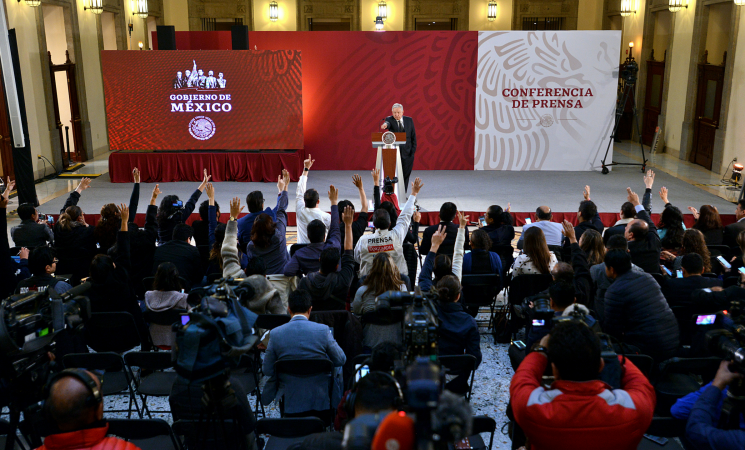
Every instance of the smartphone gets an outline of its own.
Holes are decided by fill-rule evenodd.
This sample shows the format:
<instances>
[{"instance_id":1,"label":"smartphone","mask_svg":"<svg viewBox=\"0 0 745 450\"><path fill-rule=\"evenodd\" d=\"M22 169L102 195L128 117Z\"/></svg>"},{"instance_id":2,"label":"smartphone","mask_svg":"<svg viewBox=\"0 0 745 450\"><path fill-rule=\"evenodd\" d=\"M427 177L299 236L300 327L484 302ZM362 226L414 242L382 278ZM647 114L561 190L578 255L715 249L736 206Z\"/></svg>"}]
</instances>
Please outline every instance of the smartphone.
<instances>
[{"instance_id":1,"label":"smartphone","mask_svg":"<svg viewBox=\"0 0 745 450\"><path fill-rule=\"evenodd\" d=\"M532 320L532 326L536 327L541 326L545 326L545 320Z\"/></svg>"},{"instance_id":2,"label":"smartphone","mask_svg":"<svg viewBox=\"0 0 745 450\"><path fill-rule=\"evenodd\" d=\"M668 441L668 439L664 437L660 437L647 434L642 435L647 439L661 446L665 446Z\"/></svg>"},{"instance_id":3,"label":"smartphone","mask_svg":"<svg viewBox=\"0 0 745 450\"><path fill-rule=\"evenodd\" d=\"M48 215L46 216L48 224L53 224L54 222L54 217L52 215Z\"/></svg>"},{"instance_id":4,"label":"smartphone","mask_svg":"<svg viewBox=\"0 0 745 450\"><path fill-rule=\"evenodd\" d=\"M482 227L486 226L486 223L485 218L486 217L483 216L479 217L479 223Z\"/></svg>"},{"instance_id":5,"label":"smartphone","mask_svg":"<svg viewBox=\"0 0 745 450\"><path fill-rule=\"evenodd\" d=\"M355 381L358 382L358 381L369 373L369 366L367 365L362 365L358 364L356 365L355 366Z\"/></svg>"},{"instance_id":6,"label":"smartphone","mask_svg":"<svg viewBox=\"0 0 745 450\"><path fill-rule=\"evenodd\" d=\"M373 222L368 222L368 227L370 228L374 228Z\"/></svg>"},{"instance_id":7,"label":"smartphone","mask_svg":"<svg viewBox=\"0 0 745 450\"><path fill-rule=\"evenodd\" d=\"M467 254L471 252L471 250L466 250L464 251L466 255Z\"/></svg>"},{"instance_id":8,"label":"smartphone","mask_svg":"<svg viewBox=\"0 0 745 450\"><path fill-rule=\"evenodd\" d=\"M526 348L526 344L521 340L517 340L512 342L512 344L519 350L525 350Z\"/></svg>"},{"instance_id":9,"label":"smartphone","mask_svg":"<svg viewBox=\"0 0 745 450\"><path fill-rule=\"evenodd\" d=\"M698 315L696 318L696 325L713 325L715 322L716 318L716 314L712 314L708 315Z\"/></svg>"},{"instance_id":10,"label":"smartphone","mask_svg":"<svg viewBox=\"0 0 745 450\"><path fill-rule=\"evenodd\" d=\"M182 208L183 206L183 202L182 200L178 200L171 205L175 207Z\"/></svg>"},{"instance_id":11,"label":"smartphone","mask_svg":"<svg viewBox=\"0 0 745 450\"><path fill-rule=\"evenodd\" d=\"M663 269L668 276L672 276L672 272L666 267L663 266Z\"/></svg>"},{"instance_id":12,"label":"smartphone","mask_svg":"<svg viewBox=\"0 0 745 450\"><path fill-rule=\"evenodd\" d=\"M677 270L676 273L677 278L683 278L683 275L682 270Z\"/></svg>"},{"instance_id":13,"label":"smartphone","mask_svg":"<svg viewBox=\"0 0 745 450\"><path fill-rule=\"evenodd\" d=\"M731 264L726 261L723 256L722 257L721 255L716 258L722 266L728 269L730 269L731 268Z\"/></svg>"},{"instance_id":14,"label":"smartphone","mask_svg":"<svg viewBox=\"0 0 745 450\"><path fill-rule=\"evenodd\" d=\"M745 274L745 267L740 267L738 270L740 273Z\"/></svg>"},{"instance_id":15,"label":"smartphone","mask_svg":"<svg viewBox=\"0 0 745 450\"><path fill-rule=\"evenodd\" d=\"M525 223L528 224L532 224L532 220L529 218L525 218Z\"/></svg>"},{"instance_id":16,"label":"smartphone","mask_svg":"<svg viewBox=\"0 0 745 450\"><path fill-rule=\"evenodd\" d=\"M20 256L11 256L11 257L16 263L20 263Z\"/></svg>"},{"instance_id":17,"label":"smartphone","mask_svg":"<svg viewBox=\"0 0 745 450\"><path fill-rule=\"evenodd\" d=\"M182 314L181 317L181 323L182 325L186 325L189 323L190 319L189 315L187 314Z\"/></svg>"}]
</instances>

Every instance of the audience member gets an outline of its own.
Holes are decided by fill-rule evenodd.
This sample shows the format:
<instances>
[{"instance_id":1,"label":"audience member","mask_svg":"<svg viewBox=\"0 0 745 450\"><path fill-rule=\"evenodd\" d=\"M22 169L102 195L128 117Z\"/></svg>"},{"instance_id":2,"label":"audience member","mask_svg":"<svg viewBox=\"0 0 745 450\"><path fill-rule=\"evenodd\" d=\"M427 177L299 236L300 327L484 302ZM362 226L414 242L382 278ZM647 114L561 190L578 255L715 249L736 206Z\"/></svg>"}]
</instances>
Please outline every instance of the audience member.
<instances>
[{"instance_id":1,"label":"audience member","mask_svg":"<svg viewBox=\"0 0 745 450\"><path fill-rule=\"evenodd\" d=\"M49 247L43 246L36 248L30 252L28 260L28 267L32 276L18 283L15 289L15 294L22 294L33 291L38 292L45 291L50 287L60 294L72 289L72 285L64 278L55 276L58 261L55 250Z\"/></svg>"},{"instance_id":2,"label":"audience member","mask_svg":"<svg viewBox=\"0 0 745 450\"><path fill-rule=\"evenodd\" d=\"M190 284L186 288L199 285L203 279L204 269L202 266L200 253L196 247L191 244L192 238L192 231L191 227L183 223L177 223L173 228L173 234L172 239L158 247L155 252L153 262L153 273L155 273L159 265L164 262L170 262L177 266L179 274Z\"/></svg>"},{"instance_id":3,"label":"audience member","mask_svg":"<svg viewBox=\"0 0 745 450\"><path fill-rule=\"evenodd\" d=\"M522 252L515 260L512 267L513 271L511 276L514 278L520 275L527 274L549 274L550 270L556 265L558 261L555 255L549 251L542 229L533 227L524 232L525 244Z\"/></svg>"},{"instance_id":4,"label":"audience member","mask_svg":"<svg viewBox=\"0 0 745 450\"><path fill-rule=\"evenodd\" d=\"M368 226L368 206L367 199L361 177L356 174L353 177L353 184L358 188L361 207L361 209L356 220L352 224L353 241L352 242L354 247L364 233ZM344 212L347 206L352 207L352 212L354 215L355 209L354 204L348 200L343 200L338 203L339 211ZM341 237L340 242L345 242L345 227L340 227Z\"/></svg>"},{"instance_id":5,"label":"audience member","mask_svg":"<svg viewBox=\"0 0 745 450\"><path fill-rule=\"evenodd\" d=\"M387 211L381 208L375 211L373 217L373 224L376 231L372 234L362 236L354 250L355 260L360 264L360 279L368 274L371 269L373 259L378 252L390 253L398 268L399 272L403 275L408 275L408 268L403 253L403 244L415 206L416 198L423 185L420 179L416 178L413 184L411 193L402 211L396 226L389 230L391 219Z\"/></svg>"},{"instance_id":6,"label":"audience member","mask_svg":"<svg viewBox=\"0 0 745 450\"><path fill-rule=\"evenodd\" d=\"M578 223L575 228L575 232L577 239L581 238L583 233L587 230L592 229L602 234L604 229L604 227L597 210L595 203L591 201L590 194L590 186L586 185L583 191L584 200L580 202L577 219Z\"/></svg>"},{"instance_id":7,"label":"audience member","mask_svg":"<svg viewBox=\"0 0 745 450\"><path fill-rule=\"evenodd\" d=\"M735 371L730 361L722 361L713 381L703 392L695 403L691 410L686 427L686 439L695 449L700 450L740 449L745 448L745 432L740 421L740 429L721 429L717 425L716 418L721 410L718 405L722 397L723 391L734 383L742 383L743 375Z\"/></svg>"},{"instance_id":8,"label":"audience member","mask_svg":"<svg viewBox=\"0 0 745 450\"><path fill-rule=\"evenodd\" d=\"M632 262L643 269L646 273L660 273L660 268L659 264L661 247L660 239L656 231L656 227L643 207L639 202L638 195L629 188L627 188L628 199L635 207L637 214L637 218L627 224L625 234L625 236L628 241L628 247Z\"/></svg>"},{"instance_id":9,"label":"audience member","mask_svg":"<svg viewBox=\"0 0 745 450\"><path fill-rule=\"evenodd\" d=\"M106 253L108 249L116 243L116 237L121 225L121 219L117 205L113 203L103 205L100 211L99 219L94 228L94 237L97 249L97 254Z\"/></svg>"},{"instance_id":10,"label":"audience member","mask_svg":"<svg viewBox=\"0 0 745 450\"><path fill-rule=\"evenodd\" d=\"M605 363L601 356L601 344L595 333L584 324L570 321L556 326L525 359L516 372L510 385L511 405L516 422L524 431L533 449L562 448L575 450L596 449L601 441L604 448L629 450L637 447L652 420L655 402L655 391L643 374L628 359L622 367L621 389L610 390L606 384L598 379ZM550 390L544 389L542 378L549 364L555 379Z\"/></svg>"},{"instance_id":11,"label":"audience member","mask_svg":"<svg viewBox=\"0 0 745 450\"><path fill-rule=\"evenodd\" d=\"M614 281L605 292L604 309L602 330L619 340L633 351L634 347L642 353L650 356L659 363L675 355L679 345L679 333L677 321L666 301L658 284L652 276L647 273L639 273L631 270L631 255L623 250L611 250L605 255L606 275ZM645 210L637 213L646 214Z\"/></svg>"},{"instance_id":12,"label":"audience member","mask_svg":"<svg viewBox=\"0 0 745 450\"><path fill-rule=\"evenodd\" d=\"M419 247L419 251L421 255L428 255L431 244L431 237L441 226L445 226L446 238L440 247L439 253L447 255L451 258L453 257L455 241L458 233L458 226L453 222L458 212L456 205L451 202L444 202L439 211L440 223L428 227L424 230L421 243ZM466 226L464 249L470 249L469 234L468 229Z\"/></svg>"},{"instance_id":13,"label":"audience member","mask_svg":"<svg viewBox=\"0 0 745 450\"><path fill-rule=\"evenodd\" d=\"M554 281L564 281L572 283L575 288L577 303L589 307L593 304L593 287L592 278L590 272L590 265L586 254L580 247L575 234L574 228L569 221L565 220L561 224L563 228L562 233L566 238L570 247L570 257L571 265L563 262L557 263L551 270L551 274ZM583 239L590 232L589 230L583 235Z\"/></svg>"},{"instance_id":14,"label":"audience member","mask_svg":"<svg viewBox=\"0 0 745 450\"><path fill-rule=\"evenodd\" d=\"M503 258L508 255L505 250L503 256L503 252L498 250L504 250L509 246L511 248L515 233L512 217L509 210L510 208L508 202L508 208L505 212L499 205L490 205L484 216L485 225L481 229L487 233L492 242L492 247L491 251L500 254ZM504 260L502 266L511 266L512 261ZM511 258L511 251L509 255Z\"/></svg>"},{"instance_id":15,"label":"audience member","mask_svg":"<svg viewBox=\"0 0 745 450\"><path fill-rule=\"evenodd\" d=\"M219 204L213 199L204 201L200 204L199 209L200 220L196 220L191 224L193 231L195 241L197 246L207 246L212 244L210 241L210 223L214 220L219 222L220 214L220 209Z\"/></svg>"},{"instance_id":16,"label":"audience member","mask_svg":"<svg viewBox=\"0 0 745 450\"><path fill-rule=\"evenodd\" d=\"M155 274L152 290L145 292L145 305L147 310L155 312L163 312L174 309L188 309L187 300L188 294L183 292L184 288L181 283L177 267L172 262L164 262L159 265ZM149 327L152 340L154 345L163 348L172 348L175 343L175 334L170 326L150 323Z\"/></svg>"},{"instance_id":17,"label":"audience member","mask_svg":"<svg viewBox=\"0 0 745 450\"><path fill-rule=\"evenodd\" d=\"M331 184L328 194L331 205L331 216L330 227L328 231L328 237L326 227L322 221L318 219L314 219L308 224L307 231L307 236L310 243L303 247L297 249L285 266L284 271L285 276L305 275L309 273L318 271L320 267L320 256L324 250L333 248L340 251L340 235L338 201L338 190Z\"/></svg>"},{"instance_id":18,"label":"audience member","mask_svg":"<svg viewBox=\"0 0 745 450\"><path fill-rule=\"evenodd\" d=\"M745 230L745 208L745 198L738 201L735 213L736 222L724 227L722 244L731 247L736 247L739 245L737 239L740 233Z\"/></svg>"},{"instance_id":19,"label":"audience member","mask_svg":"<svg viewBox=\"0 0 745 450\"><path fill-rule=\"evenodd\" d=\"M93 235L94 229L87 224L82 210L77 205L82 192L90 187L91 179L83 178L75 190L71 192L60 212L59 219L53 229L56 254L60 259L59 272L65 274L71 274L73 284L77 284L81 278L85 277L92 257L95 252L95 239Z\"/></svg>"},{"instance_id":20,"label":"audience member","mask_svg":"<svg viewBox=\"0 0 745 450\"><path fill-rule=\"evenodd\" d=\"M459 301L461 297L461 285L457 277L453 275L448 275L441 279L436 286L439 297L438 309L439 329L438 350L440 356L469 354L476 358L476 364L474 370L480 365L482 358L480 347L480 337L477 323L473 317L465 311ZM454 379L446 384L445 388L457 394L465 394L468 390L468 382L470 371L465 373L452 370L448 375L456 375Z\"/></svg>"},{"instance_id":21,"label":"audience member","mask_svg":"<svg viewBox=\"0 0 745 450\"><path fill-rule=\"evenodd\" d=\"M547 245L552 246L562 246L562 227L560 223L552 222L553 217L551 210L548 206L541 206L536 209L536 219L533 223L523 225L522 232L517 244L518 249L522 249L524 246L524 232L533 227L540 228L544 233Z\"/></svg>"},{"instance_id":22,"label":"audience member","mask_svg":"<svg viewBox=\"0 0 745 450\"><path fill-rule=\"evenodd\" d=\"M604 261L605 249L604 240L600 233L595 230L587 230L579 239L578 244L586 256L589 265L593 265L601 263Z\"/></svg>"},{"instance_id":23,"label":"audience member","mask_svg":"<svg viewBox=\"0 0 745 450\"><path fill-rule=\"evenodd\" d=\"M498 254L491 251L492 246L492 242L487 233L482 229L478 229L473 232L471 236L471 251L463 256L463 274L502 274L502 269L501 259Z\"/></svg>"},{"instance_id":24,"label":"audience member","mask_svg":"<svg viewBox=\"0 0 745 450\"><path fill-rule=\"evenodd\" d=\"M701 256L703 263L704 273L708 273L712 272L711 261L711 255L704 238L702 232L694 228L685 231L683 237L682 244L677 256L667 251L661 251L661 259L668 261L667 265L674 271L680 270L683 256L691 253L695 253Z\"/></svg>"},{"instance_id":25,"label":"audience member","mask_svg":"<svg viewBox=\"0 0 745 450\"><path fill-rule=\"evenodd\" d=\"M104 408L101 381L97 376L83 369L66 369L53 377L49 384L49 393L44 403L45 416L49 418L56 432L47 436L44 440L44 444L36 450L53 450L78 449L105 450L109 449L126 450L140 450L133 444L115 437L107 437L109 426L103 419L103 412Z\"/></svg>"},{"instance_id":26,"label":"audience member","mask_svg":"<svg viewBox=\"0 0 745 450\"><path fill-rule=\"evenodd\" d=\"M598 319L603 320L604 316L604 304L605 292L614 280L609 278L606 273L606 267L604 261L594 265L590 269L591 277L596 287L594 301L592 309L597 313ZM628 243L625 237L619 235L615 235L610 238L607 243L606 252L613 250L620 250L628 253ZM632 263L632 271L643 273L644 271L639 267Z\"/></svg>"},{"instance_id":27,"label":"audience member","mask_svg":"<svg viewBox=\"0 0 745 450\"><path fill-rule=\"evenodd\" d=\"M289 295L288 313L293 317L288 323L272 330L263 363L263 373L269 378L262 393L262 402L267 406L272 400L283 398L285 415L290 416L305 413L325 417L331 404L336 405L340 401L342 392L341 377L341 368L346 360L346 356L334 339L329 327L309 320L312 307L312 299L306 291L297 290ZM329 359L337 369L334 375L334 384L333 395L329 404L329 383L328 376L324 374L307 377L301 377L285 374L275 374L275 363L283 359L317 359L320 358Z\"/></svg>"},{"instance_id":28,"label":"audience member","mask_svg":"<svg viewBox=\"0 0 745 450\"><path fill-rule=\"evenodd\" d=\"M736 275L740 267L745 267L745 229L737 235L736 242L736 247L733 247L734 256L731 258L730 263L731 267L728 269L724 268L725 276L727 276L726 273L728 273L731 275Z\"/></svg>"},{"instance_id":29,"label":"audience member","mask_svg":"<svg viewBox=\"0 0 745 450\"><path fill-rule=\"evenodd\" d=\"M704 236L707 245L721 245L723 242L723 228L717 208L711 205L702 205L699 213L694 207L688 207L696 220L696 222L692 228L696 229L702 232Z\"/></svg>"},{"instance_id":30,"label":"audience member","mask_svg":"<svg viewBox=\"0 0 745 450\"><path fill-rule=\"evenodd\" d=\"M20 204L17 210L17 213L22 223L11 228L10 233L16 247L22 247L33 248L53 244L54 236L52 229L47 223L46 219L40 219L39 214L34 205L30 203Z\"/></svg>"},{"instance_id":31,"label":"audience member","mask_svg":"<svg viewBox=\"0 0 745 450\"><path fill-rule=\"evenodd\" d=\"M422 265L418 281L420 289L425 292L430 290L434 286L444 277L448 275L454 275L460 280L462 275L463 255L462 244L464 240L466 224L468 223L469 216L463 216L459 211L458 216L460 225L456 241L456 246L457 250L454 255L452 260L446 255L437 255L437 251L446 237L446 232L444 226L432 235L432 244L429 252ZM434 281L431 279L434 273Z\"/></svg>"},{"instance_id":32,"label":"audience member","mask_svg":"<svg viewBox=\"0 0 745 450\"><path fill-rule=\"evenodd\" d=\"M201 194L205 189L211 177L207 172L207 169L203 169L203 179L201 183L184 205L177 195L167 195L163 199L158 210L156 218L158 225L158 239L160 246L173 238L173 231L175 226L185 222L194 210Z\"/></svg>"},{"instance_id":33,"label":"audience member","mask_svg":"<svg viewBox=\"0 0 745 450\"><path fill-rule=\"evenodd\" d=\"M324 248L319 257L319 270L311 273L301 279L298 284L298 289L307 291L311 296L315 311L332 310L345 310L347 297L354 276L355 266L352 241L353 237L353 220L354 212L353 207L348 205L342 214L345 227L344 240L344 251L341 255L336 247ZM337 269L341 259L341 269Z\"/></svg>"},{"instance_id":34,"label":"audience member","mask_svg":"<svg viewBox=\"0 0 745 450\"><path fill-rule=\"evenodd\" d=\"M668 197L668 188L662 187L660 191L660 196L665 206L661 214L657 227L658 234L661 240L661 248L668 250L677 251L682 244L683 235L686 229L681 210L670 203Z\"/></svg>"},{"instance_id":35,"label":"audience member","mask_svg":"<svg viewBox=\"0 0 745 450\"><path fill-rule=\"evenodd\" d=\"M392 342L398 345L402 344L402 328L400 323L388 324L378 320L374 315L367 315L374 311L376 298L385 292L398 290L406 291L407 287L401 278L397 267L390 253L384 252L375 255L368 275L362 280L362 284L355 294L351 307L352 312L363 319L363 349L371 349L381 342Z\"/></svg>"},{"instance_id":36,"label":"audience member","mask_svg":"<svg viewBox=\"0 0 745 450\"><path fill-rule=\"evenodd\" d=\"M678 399L670 410L671 416L676 419L687 422L693 407L702 394L713 384L713 379L712 382L707 383L698 390ZM712 411L712 417L716 423L718 423L724 400L728 397L729 386L726 386L722 391L714 409ZM740 428L745 430L745 416L740 415Z\"/></svg>"},{"instance_id":37,"label":"audience member","mask_svg":"<svg viewBox=\"0 0 745 450\"><path fill-rule=\"evenodd\" d=\"M246 198L246 203L249 213L238 219L238 229L239 245L241 249L245 249L247 245L251 240L251 231L254 224L255 220L260 214L264 213L268 215L275 221L277 220L277 211L279 207L282 190L280 187L277 199L277 203L273 209L268 207L264 209L264 199L262 191L253 191L248 194Z\"/></svg>"},{"instance_id":38,"label":"audience member","mask_svg":"<svg viewBox=\"0 0 745 450\"><path fill-rule=\"evenodd\" d=\"M248 244L246 251L249 259L259 256L264 260L267 274L282 274L284 267L289 259L286 241L287 214L288 198L287 190L289 186L289 173L283 169L282 173L278 178L278 186L281 190L276 214L277 218L276 223L269 214L262 213L257 217L251 230L251 240ZM226 231L226 243L233 245L230 222ZM236 198L231 203L231 217L238 217L233 215L233 206L236 202L238 211L243 210L240 206L240 200ZM225 242L223 248L223 258L225 258ZM224 266L223 274L228 277ZM302 225L298 221L298 231Z\"/></svg>"},{"instance_id":39,"label":"audience member","mask_svg":"<svg viewBox=\"0 0 745 450\"><path fill-rule=\"evenodd\" d=\"M612 226L608 228L602 233L603 245L607 244L608 239L615 235L624 235L627 224L635 218L636 212L633 204L627 201L622 204L620 213L619 214L620 219Z\"/></svg>"},{"instance_id":40,"label":"audience member","mask_svg":"<svg viewBox=\"0 0 745 450\"><path fill-rule=\"evenodd\" d=\"M310 189L306 191L306 187L309 171L315 161L309 154L307 159L304 160L304 170L298 181L296 192L296 210L297 232L297 244L304 244L311 243L307 234L308 225L314 220L320 220L324 225L326 230L329 230L331 225L331 215L319 209L320 199L319 193L314 189Z\"/></svg>"}]
</instances>

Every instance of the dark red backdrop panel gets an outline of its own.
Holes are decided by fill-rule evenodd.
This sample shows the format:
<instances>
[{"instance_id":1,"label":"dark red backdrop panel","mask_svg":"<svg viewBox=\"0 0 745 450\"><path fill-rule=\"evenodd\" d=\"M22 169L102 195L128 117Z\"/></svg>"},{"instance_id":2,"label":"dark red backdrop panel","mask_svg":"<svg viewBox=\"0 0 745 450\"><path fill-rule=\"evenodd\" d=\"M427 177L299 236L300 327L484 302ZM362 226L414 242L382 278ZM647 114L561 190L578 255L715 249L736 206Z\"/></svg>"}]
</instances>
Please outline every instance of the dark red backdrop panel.
<instances>
[{"instance_id":1,"label":"dark red backdrop panel","mask_svg":"<svg viewBox=\"0 0 745 450\"><path fill-rule=\"evenodd\" d=\"M403 104L405 115L413 117L416 126L418 146L414 169L473 170L474 158L475 94L477 58L477 32L249 32L249 43L261 50L299 49L303 56L303 91L305 154L311 154L316 161L313 169L330 170L369 170L374 166L375 152L371 147L370 134L378 129L380 121L391 113L391 106L397 102Z\"/></svg>"},{"instance_id":2,"label":"dark red backdrop panel","mask_svg":"<svg viewBox=\"0 0 745 450\"><path fill-rule=\"evenodd\" d=\"M231 31L175 31L176 50L232 50L232 40ZM157 32L152 32L152 41L154 50L158 50Z\"/></svg>"}]
</instances>

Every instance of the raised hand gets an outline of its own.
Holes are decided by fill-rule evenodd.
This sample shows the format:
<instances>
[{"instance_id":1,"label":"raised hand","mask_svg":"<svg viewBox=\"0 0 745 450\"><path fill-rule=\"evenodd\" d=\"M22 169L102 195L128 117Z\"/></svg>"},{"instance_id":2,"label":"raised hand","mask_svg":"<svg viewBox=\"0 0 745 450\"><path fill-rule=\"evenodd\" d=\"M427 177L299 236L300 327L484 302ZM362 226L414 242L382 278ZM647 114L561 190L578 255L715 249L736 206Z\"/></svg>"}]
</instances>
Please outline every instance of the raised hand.
<instances>
[{"instance_id":1,"label":"raised hand","mask_svg":"<svg viewBox=\"0 0 745 450\"><path fill-rule=\"evenodd\" d=\"M627 200L633 204L635 206L641 205L640 204L638 195L632 191L630 187L627 187Z\"/></svg>"},{"instance_id":2,"label":"raised hand","mask_svg":"<svg viewBox=\"0 0 745 450\"><path fill-rule=\"evenodd\" d=\"M338 201L338 196L339 192L337 188L336 189L334 185L330 185L328 193L328 196L332 206L337 205Z\"/></svg>"},{"instance_id":3,"label":"raised hand","mask_svg":"<svg viewBox=\"0 0 745 450\"><path fill-rule=\"evenodd\" d=\"M669 203L668 198L668 190L667 188L663 186L660 190L659 195L664 204L668 204Z\"/></svg>"},{"instance_id":4,"label":"raised hand","mask_svg":"<svg viewBox=\"0 0 745 450\"><path fill-rule=\"evenodd\" d=\"M241 205L241 201L239 197L234 197L230 202L230 216L231 220L235 220L239 217L237 216L242 212L243 208Z\"/></svg>"},{"instance_id":5,"label":"raised hand","mask_svg":"<svg viewBox=\"0 0 745 450\"><path fill-rule=\"evenodd\" d=\"M576 234L574 227L569 221L565 220L562 223L562 229L563 227L562 233L565 237L566 236L570 243L577 243Z\"/></svg>"},{"instance_id":6,"label":"raised hand","mask_svg":"<svg viewBox=\"0 0 745 450\"><path fill-rule=\"evenodd\" d=\"M436 253L440 246L446 238L446 229L444 225L439 227L437 231L432 235L431 240L431 246L430 251Z\"/></svg>"},{"instance_id":7,"label":"raised hand","mask_svg":"<svg viewBox=\"0 0 745 450\"><path fill-rule=\"evenodd\" d=\"M647 189L651 189L653 185L655 176L655 174L653 170L649 169L644 177L644 182Z\"/></svg>"},{"instance_id":8,"label":"raised hand","mask_svg":"<svg viewBox=\"0 0 745 450\"><path fill-rule=\"evenodd\" d=\"M421 219L421 214L420 212L415 210L412 217L412 221L416 223L419 223Z\"/></svg>"},{"instance_id":9,"label":"raised hand","mask_svg":"<svg viewBox=\"0 0 745 450\"><path fill-rule=\"evenodd\" d=\"M126 205L122 203L118 208L121 218L122 222L124 223L128 222L129 214L129 209Z\"/></svg>"},{"instance_id":10,"label":"raised hand","mask_svg":"<svg viewBox=\"0 0 745 450\"><path fill-rule=\"evenodd\" d=\"M281 193L284 189L284 183L283 174L281 173L278 175L277 184L278 191L281 195Z\"/></svg>"},{"instance_id":11,"label":"raised hand","mask_svg":"<svg viewBox=\"0 0 745 450\"><path fill-rule=\"evenodd\" d=\"M587 185L584 187L583 194L584 200L591 200L590 195L590 187L591 186Z\"/></svg>"},{"instance_id":12,"label":"raised hand","mask_svg":"<svg viewBox=\"0 0 745 450\"><path fill-rule=\"evenodd\" d=\"M282 172L283 181L284 187L284 191L287 191L289 187L290 181L290 176L289 172L285 169L283 169Z\"/></svg>"},{"instance_id":13,"label":"raised hand","mask_svg":"<svg viewBox=\"0 0 745 450\"><path fill-rule=\"evenodd\" d=\"M387 122L383 122L383 124L381 124L380 128L384 130L387 129L388 129L388 124Z\"/></svg>"},{"instance_id":14,"label":"raised hand","mask_svg":"<svg viewBox=\"0 0 745 450\"><path fill-rule=\"evenodd\" d=\"M30 252L30 251L28 248L24 247L22 247L19 252L18 255L20 258L21 259L28 259Z\"/></svg>"},{"instance_id":15,"label":"raised hand","mask_svg":"<svg viewBox=\"0 0 745 450\"><path fill-rule=\"evenodd\" d=\"M373 178L374 186L379 186L380 170L376 168L371 171L371 174Z\"/></svg>"},{"instance_id":16,"label":"raised hand","mask_svg":"<svg viewBox=\"0 0 745 450\"><path fill-rule=\"evenodd\" d=\"M7 208L7 207L9 200L9 196L11 192L15 186L15 181L11 181L9 177L7 179L6 188L0 197L0 208Z\"/></svg>"},{"instance_id":17,"label":"raised hand","mask_svg":"<svg viewBox=\"0 0 745 450\"><path fill-rule=\"evenodd\" d=\"M342 221L344 222L345 226L347 226L351 227L352 224L354 219L354 209L350 206L346 206L342 214Z\"/></svg>"},{"instance_id":18,"label":"raised hand","mask_svg":"<svg viewBox=\"0 0 745 450\"><path fill-rule=\"evenodd\" d=\"M211 177L208 173L206 168L204 169L203 170L203 179L198 189L203 192L206 187L207 184L211 178Z\"/></svg>"},{"instance_id":19,"label":"raised hand","mask_svg":"<svg viewBox=\"0 0 745 450\"><path fill-rule=\"evenodd\" d=\"M364 189L363 184L363 182L361 178L358 174L354 174L356 175L353 175L353 183L359 190L363 190Z\"/></svg>"},{"instance_id":20,"label":"raised hand","mask_svg":"<svg viewBox=\"0 0 745 450\"><path fill-rule=\"evenodd\" d=\"M311 168L315 161L316 160L312 159L310 154L308 154L308 156L304 161L304 168L309 170Z\"/></svg>"},{"instance_id":21,"label":"raised hand","mask_svg":"<svg viewBox=\"0 0 745 450\"><path fill-rule=\"evenodd\" d=\"M86 177L85 177L83 178L82 178L79 184L76 189L76 192L81 193L90 187L91 179Z\"/></svg>"},{"instance_id":22,"label":"raised hand","mask_svg":"<svg viewBox=\"0 0 745 450\"><path fill-rule=\"evenodd\" d=\"M689 206L687 209L691 212L696 220L698 220L699 216L699 212L698 211L695 207Z\"/></svg>"},{"instance_id":23,"label":"raised hand","mask_svg":"<svg viewBox=\"0 0 745 450\"><path fill-rule=\"evenodd\" d=\"M412 184L412 192L411 190L413 196L417 196L419 192L423 186L423 183L420 178L417 177Z\"/></svg>"},{"instance_id":24,"label":"raised hand","mask_svg":"<svg viewBox=\"0 0 745 450\"><path fill-rule=\"evenodd\" d=\"M212 183L207 183L206 190L210 205L214 205L215 196L215 192L214 187Z\"/></svg>"},{"instance_id":25,"label":"raised hand","mask_svg":"<svg viewBox=\"0 0 745 450\"><path fill-rule=\"evenodd\" d=\"M159 188L159 184L156 184L152 191L150 203L148 204L153 205L155 205L157 200L158 196L162 193Z\"/></svg>"},{"instance_id":26,"label":"raised hand","mask_svg":"<svg viewBox=\"0 0 745 450\"><path fill-rule=\"evenodd\" d=\"M459 221L459 227L461 228L465 228L468 224L470 217L471 216L465 216L459 211L458 210L457 214Z\"/></svg>"},{"instance_id":27,"label":"raised hand","mask_svg":"<svg viewBox=\"0 0 745 450\"><path fill-rule=\"evenodd\" d=\"M135 167L132 172L133 176L134 183L140 183L140 178L141 180L139 168Z\"/></svg>"},{"instance_id":28,"label":"raised hand","mask_svg":"<svg viewBox=\"0 0 745 450\"><path fill-rule=\"evenodd\" d=\"M511 205L509 201L507 207L504 211L505 212L510 213L511 211Z\"/></svg>"}]
</instances>

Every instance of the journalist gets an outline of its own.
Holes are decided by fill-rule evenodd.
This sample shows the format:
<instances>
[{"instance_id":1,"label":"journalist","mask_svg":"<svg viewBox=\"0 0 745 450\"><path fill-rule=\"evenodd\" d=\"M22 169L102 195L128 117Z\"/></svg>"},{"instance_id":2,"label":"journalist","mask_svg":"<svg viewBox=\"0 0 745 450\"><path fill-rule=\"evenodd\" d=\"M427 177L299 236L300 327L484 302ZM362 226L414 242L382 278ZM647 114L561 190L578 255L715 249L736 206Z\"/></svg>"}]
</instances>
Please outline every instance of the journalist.
<instances>
[{"instance_id":1,"label":"journalist","mask_svg":"<svg viewBox=\"0 0 745 450\"><path fill-rule=\"evenodd\" d=\"M541 341L525 359L512 378L510 389L512 411L518 425L524 430L533 450L552 449L565 449L578 450L602 448L610 450L626 450L636 448L651 422L655 403L654 389L643 374L628 359L622 367L621 389L612 389L598 378L604 366L600 340L592 330L584 324L576 321L569 321L557 325ZM555 380L548 390L542 385L542 378L549 363Z\"/></svg>"}]
</instances>

